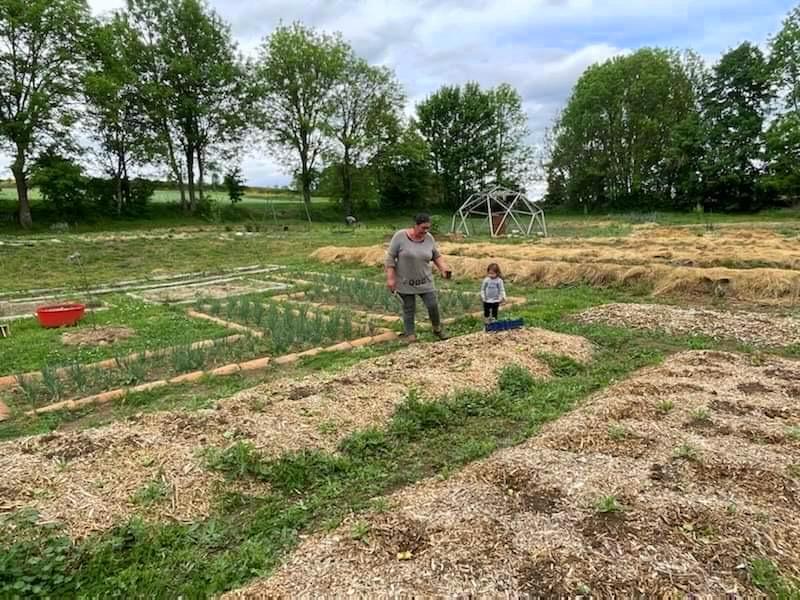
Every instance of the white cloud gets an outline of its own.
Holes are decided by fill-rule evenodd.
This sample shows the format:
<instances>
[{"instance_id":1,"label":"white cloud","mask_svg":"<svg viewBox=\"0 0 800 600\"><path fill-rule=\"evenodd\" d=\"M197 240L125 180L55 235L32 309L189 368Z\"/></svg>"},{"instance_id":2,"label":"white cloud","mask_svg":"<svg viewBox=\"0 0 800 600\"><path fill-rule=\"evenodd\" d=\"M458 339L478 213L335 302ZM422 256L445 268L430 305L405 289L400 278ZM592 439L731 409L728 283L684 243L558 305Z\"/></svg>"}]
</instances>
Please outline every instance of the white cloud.
<instances>
[{"instance_id":1,"label":"white cloud","mask_svg":"<svg viewBox=\"0 0 800 600\"><path fill-rule=\"evenodd\" d=\"M488 86L507 81L521 92L535 138L549 125L583 70L592 63L643 46L694 47L709 58L747 38L761 44L769 33L776 30L783 15L794 6L789 0L649 0L642 2L627 0L380 0L209 0L210 5L228 22L243 51L251 54L279 22L299 21L329 31L340 31L359 53L370 61L392 66L405 87L409 98L408 114L415 104L443 84L456 84L472 80ZM243 173L252 184L286 181L285 171L258 150L243 158ZM93 11L99 14L124 7L124 0L89 0Z\"/></svg>"}]
</instances>

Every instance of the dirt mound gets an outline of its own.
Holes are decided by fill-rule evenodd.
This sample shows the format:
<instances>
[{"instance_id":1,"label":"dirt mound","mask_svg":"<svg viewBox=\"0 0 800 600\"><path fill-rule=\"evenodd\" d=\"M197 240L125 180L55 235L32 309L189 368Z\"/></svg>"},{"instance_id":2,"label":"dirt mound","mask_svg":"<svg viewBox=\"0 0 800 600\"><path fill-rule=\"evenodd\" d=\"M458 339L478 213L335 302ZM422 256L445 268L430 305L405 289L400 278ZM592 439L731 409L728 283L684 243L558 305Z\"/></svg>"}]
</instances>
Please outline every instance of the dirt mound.
<instances>
[{"instance_id":1,"label":"dirt mound","mask_svg":"<svg viewBox=\"0 0 800 600\"><path fill-rule=\"evenodd\" d=\"M195 520L209 514L213 486L222 479L204 467L203 450L211 447L224 448L236 442L250 442L267 457L312 447L334 451L341 440L355 430L384 424L413 388L423 398L434 399L464 388L489 389L496 385L497 371L511 363L523 364L536 376L547 377L550 369L534 356L541 353L556 353L584 362L591 357L591 345L585 339L536 329L525 329L495 334L477 333L434 344L419 344L356 365L340 373L274 381L240 393L219 403L215 409L192 412L167 412L141 415L126 421L82 432L59 433L0 443L0 467L4 488L0 492L0 512L28 506L38 509L46 521L63 521L74 538L105 528L134 514L160 519ZM144 505L136 499L152 487L156 500Z\"/></svg>"},{"instance_id":2,"label":"dirt mound","mask_svg":"<svg viewBox=\"0 0 800 600\"><path fill-rule=\"evenodd\" d=\"M757 346L768 347L779 347L800 344L800 320L789 317L781 317L767 314L743 311L725 311L646 304L609 304L587 310L576 316L576 320L585 323L600 323L614 326L648 330L657 330L676 335L702 335L720 339L730 339Z\"/></svg>"},{"instance_id":3,"label":"dirt mound","mask_svg":"<svg viewBox=\"0 0 800 600\"><path fill-rule=\"evenodd\" d=\"M61 338L63 344L71 346L104 346L113 344L119 341L127 339L135 335L135 331L127 327L116 327L109 326L93 328L85 327L75 331L69 331L62 333Z\"/></svg>"},{"instance_id":4,"label":"dirt mound","mask_svg":"<svg viewBox=\"0 0 800 600\"><path fill-rule=\"evenodd\" d=\"M728 268L720 267L702 268L658 264L651 261L644 264L619 264L615 262L513 259L497 253L480 258L448 254L447 259L457 277L483 278L488 262L499 262L507 279L512 282L533 283L550 287L581 283L600 287L613 285L634 286L645 285L650 287L654 296L676 295L733 298L749 302L796 303L800 295L800 271L774 268ZM347 248L323 247L312 253L311 257L324 262L355 262L367 265L382 265L384 249L380 246ZM514 252L515 245L497 245L498 252ZM471 245L465 244L459 251L465 253L470 252ZM445 250L454 253L454 245L442 245Z\"/></svg>"},{"instance_id":5,"label":"dirt mound","mask_svg":"<svg viewBox=\"0 0 800 600\"><path fill-rule=\"evenodd\" d=\"M800 575L800 517L797 445L792 442L759 444L736 434L748 427L765 432L782 426L748 414L732 417L711 407L714 400L780 410L792 402L769 373L776 369L799 371L797 363L774 358L755 365L748 356L709 352L685 352L597 395L584 407L547 427L542 435L471 465L447 481L429 480L390 495L386 514L354 515L332 534L320 533L304 541L271 578L225 596L231 598L344 596L391 597L472 595L552 597L683 597L694 594L722 597L732 592L748 597L761 597L747 574L747 564L755 557L770 559L788 577ZM771 390L755 397L738 389L743 382L759 382ZM726 372L726 378L709 380L703 375L710 369ZM722 434L714 428L727 423L734 435Z\"/></svg>"}]
</instances>

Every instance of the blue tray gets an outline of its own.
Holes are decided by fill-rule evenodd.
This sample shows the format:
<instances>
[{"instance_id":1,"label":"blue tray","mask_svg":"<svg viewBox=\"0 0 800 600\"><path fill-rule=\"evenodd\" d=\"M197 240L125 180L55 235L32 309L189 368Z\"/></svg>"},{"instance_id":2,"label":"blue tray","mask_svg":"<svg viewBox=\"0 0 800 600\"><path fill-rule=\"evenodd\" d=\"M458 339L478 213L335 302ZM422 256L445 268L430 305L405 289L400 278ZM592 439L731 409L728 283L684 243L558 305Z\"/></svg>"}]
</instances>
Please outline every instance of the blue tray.
<instances>
[{"instance_id":1,"label":"blue tray","mask_svg":"<svg viewBox=\"0 0 800 600\"><path fill-rule=\"evenodd\" d=\"M520 318L521 319L505 320L496 321L492 323L486 324L485 328L486 332L496 332L517 329L524 326L524 319Z\"/></svg>"}]
</instances>

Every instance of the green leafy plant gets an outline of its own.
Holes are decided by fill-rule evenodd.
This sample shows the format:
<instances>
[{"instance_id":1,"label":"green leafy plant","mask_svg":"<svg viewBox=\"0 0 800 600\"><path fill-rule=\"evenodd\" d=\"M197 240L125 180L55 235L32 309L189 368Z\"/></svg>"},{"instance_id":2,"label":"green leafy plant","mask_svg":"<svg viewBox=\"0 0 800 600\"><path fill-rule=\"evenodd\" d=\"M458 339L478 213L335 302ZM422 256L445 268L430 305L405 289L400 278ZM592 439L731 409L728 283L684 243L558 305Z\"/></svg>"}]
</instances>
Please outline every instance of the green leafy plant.
<instances>
[{"instance_id":1,"label":"green leafy plant","mask_svg":"<svg viewBox=\"0 0 800 600\"><path fill-rule=\"evenodd\" d=\"M598 513L605 514L617 514L624 511L624 507L617 499L615 495L610 495L600 498L595 504L595 508Z\"/></svg>"},{"instance_id":2,"label":"green leafy plant","mask_svg":"<svg viewBox=\"0 0 800 600\"><path fill-rule=\"evenodd\" d=\"M353 540L361 541L364 540L369 533L371 528L368 522L362 521L358 521L352 525L350 535Z\"/></svg>"},{"instance_id":3,"label":"green leafy plant","mask_svg":"<svg viewBox=\"0 0 800 600\"><path fill-rule=\"evenodd\" d=\"M21 375L16 375L16 382L24 397L27 402L33 404L38 400L40 388L38 382L35 378Z\"/></svg>"},{"instance_id":4,"label":"green leafy plant","mask_svg":"<svg viewBox=\"0 0 800 600\"><path fill-rule=\"evenodd\" d=\"M663 400L658 403L656 407L659 412L666 415L671 412L674 408L674 402L670 400Z\"/></svg>"},{"instance_id":5,"label":"green leafy plant","mask_svg":"<svg viewBox=\"0 0 800 600\"><path fill-rule=\"evenodd\" d=\"M673 456L676 458L694 462L699 460L699 454L697 450L693 447L687 443L683 443L674 451Z\"/></svg>"},{"instance_id":6,"label":"green leafy plant","mask_svg":"<svg viewBox=\"0 0 800 600\"><path fill-rule=\"evenodd\" d=\"M709 410L705 407L699 407L692 412L691 417L692 422L696 424L708 424L711 420L711 415Z\"/></svg>"},{"instance_id":7,"label":"green leafy plant","mask_svg":"<svg viewBox=\"0 0 800 600\"><path fill-rule=\"evenodd\" d=\"M63 597L71 595L73 581L72 542L53 525L39 525L36 513L28 510L0 518L0 598L22 598L47 597L57 590L59 595Z\"/></svg>"},{"instance_id":8,"label":"green leafy plant","mask_svg":"<svg viewBox=\"0 0 800 600\"><path fill-rule=\"evenodd\" d=\"M135 385L147 379L148 372L147 365L143 357L120 357L118 356L114 358L118 371L123 375L123 383L126 385Z\"/></svg>"},{"instance_id":9,"label":"green leafy plant","mask_svg":"<svg viewBox=\"0 0 800 600\"><path fill-rule=\"evenodd\" d=\"M767 558L753 558L748 565L748 574L753 584L771 597L783 600L797 600L800 596L800 581L791 579L782 575L774 562Z\"/></svg>"},{"instance_id":10,"label":"green leafy plant","mask_svg":"<svg viewBox=\"0 0 800 600\"><path fill-rule=\"evenodd\" d=\"M137 491L132 498L133 502L140 505L147 506L160 502L168 496L169 490L168 486L161 476L148 483Z\"/></svg>"},{"instance_id":11,"label":"green leafy plant","mask_svg":"<svg viewBox=\"0 0 800 600\"><path fill-rule=\"evenodd\" d=\"M631 432L625 427L619 423L615 423L608 426L608 436L613 440L618 441L622 441L629 438L631 436Z\"/></svg>"},{"instance_id":12,"label":"green leafy plant","mask_svg":"<svg viewBox=\"0 0 800 600\"><path fill-rule=\"evenodd\" d=\"M536 384L536 380L528 370L520 365L516 364L512 364L503 368L500 373L498 379L498 385L499 389L515 397L520 398L524 397L533 390Z\"/></svg>"},{"instance_id":13,"label":"green leafy plant","mask_svg":"<svg viewBox=\"0 0 800 600\"><path fill-rule=\"evenodd\" d=\"M261 457L251 442L239 441L222 450L216 449L210 449L206 455L206 461L209 468L223 473L227 476L233 478L249 476L259 476L263 474L263 465Z\"/></svg>"}]
</instances>

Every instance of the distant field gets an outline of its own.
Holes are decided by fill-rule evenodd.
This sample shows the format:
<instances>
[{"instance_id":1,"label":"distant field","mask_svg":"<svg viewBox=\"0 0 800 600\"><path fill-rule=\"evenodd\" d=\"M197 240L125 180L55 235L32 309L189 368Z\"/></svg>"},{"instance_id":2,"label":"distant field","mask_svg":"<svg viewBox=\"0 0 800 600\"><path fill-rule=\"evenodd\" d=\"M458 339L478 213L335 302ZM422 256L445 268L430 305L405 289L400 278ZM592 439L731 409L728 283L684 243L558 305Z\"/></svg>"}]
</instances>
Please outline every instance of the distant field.
<instances>
[{"instance_id":1,"label":"distant field","mask_svg":"<svg viewBox=\"0 0 800 600\"><path fill-rule=\"evenodd\" d=\"M256 192L247 192L238 205L252 207L263 207L269 203L280 204L298 204L302 203L302 196L298 194L286 193L279 193L271 194ZM160 189L154 193L153 201L157 203L177 203L180 199L180 193L176 190ZM229 204L230 202L226 191L205 191L205 195L221 203ZM330 204L330 198L312 197L312 205L321 205Z\"/></svg>"}]
</instances>

